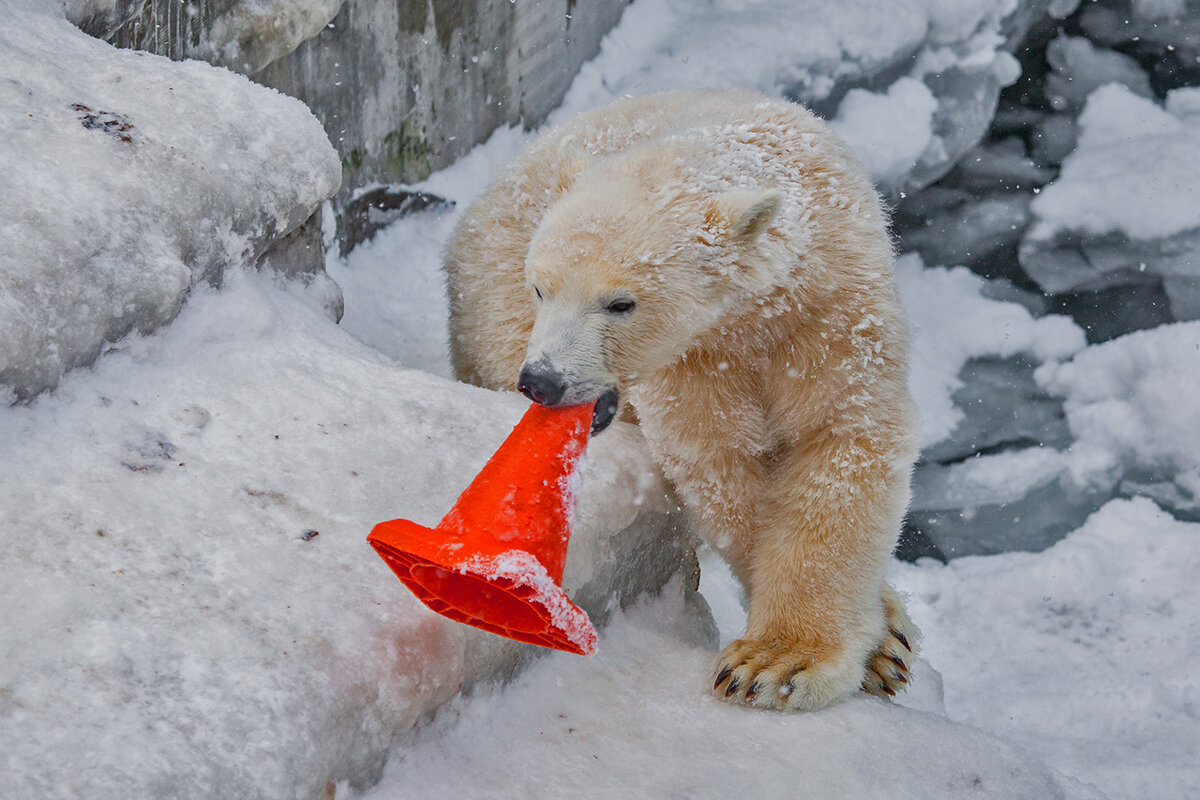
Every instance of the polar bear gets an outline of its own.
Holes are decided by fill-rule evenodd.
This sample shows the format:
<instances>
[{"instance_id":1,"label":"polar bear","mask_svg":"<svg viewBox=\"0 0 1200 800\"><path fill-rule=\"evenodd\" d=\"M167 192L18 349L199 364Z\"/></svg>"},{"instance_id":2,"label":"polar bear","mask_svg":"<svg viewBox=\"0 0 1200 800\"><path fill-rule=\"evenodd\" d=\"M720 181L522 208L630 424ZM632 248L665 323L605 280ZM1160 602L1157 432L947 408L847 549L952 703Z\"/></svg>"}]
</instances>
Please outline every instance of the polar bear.
<instances>
[{"instance_id":1,"label":"polar bear","mask_svg":"<svg viewBox=\"0 0 1200 800\"><path fill-rule=\"evenodd\" d=\"M638 424L700 535L725 557L748 592L748 630L718 656L713 691L737 703L790 710L813 710L839 701L857 689L890 696L907 683L916 632L884 575L906 508L916 447L916 414L906 386L906 326L897 299L886 216L868 178L828 126L797 104L740 90L667 91L618 101L542 133L461 218L446 252L452 362L459 379L489 388L518 390L546 405L596 404L593 430L600 431L616 416Z\"/></svg>"}]
</instances>

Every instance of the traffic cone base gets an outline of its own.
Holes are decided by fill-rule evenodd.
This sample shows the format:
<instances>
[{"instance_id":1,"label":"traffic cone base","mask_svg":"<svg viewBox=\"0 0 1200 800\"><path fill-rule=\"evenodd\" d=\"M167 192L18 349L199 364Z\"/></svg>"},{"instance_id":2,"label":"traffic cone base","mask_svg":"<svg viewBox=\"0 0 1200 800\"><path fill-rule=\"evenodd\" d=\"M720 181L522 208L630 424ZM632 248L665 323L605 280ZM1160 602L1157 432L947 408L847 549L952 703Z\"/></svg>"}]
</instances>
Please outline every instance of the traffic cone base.
<instances>
[{"instance_id":1,"label":"traffic cone base","mask_svg":"<svg viewBox=\"0 0 1200 800\"><path fill-rule=\"evenodd\" d=\"M560 587L568 540L569 498L565 496L567 480L585 446L592 413L590 405L552 410L534 404L440 524L432 529L401 519L377 524L367 539L396 575L427 607L449 618L518 641L585 655L594 653L597 636L586 613L572 603Z\"/></svg>"}]
</instances>

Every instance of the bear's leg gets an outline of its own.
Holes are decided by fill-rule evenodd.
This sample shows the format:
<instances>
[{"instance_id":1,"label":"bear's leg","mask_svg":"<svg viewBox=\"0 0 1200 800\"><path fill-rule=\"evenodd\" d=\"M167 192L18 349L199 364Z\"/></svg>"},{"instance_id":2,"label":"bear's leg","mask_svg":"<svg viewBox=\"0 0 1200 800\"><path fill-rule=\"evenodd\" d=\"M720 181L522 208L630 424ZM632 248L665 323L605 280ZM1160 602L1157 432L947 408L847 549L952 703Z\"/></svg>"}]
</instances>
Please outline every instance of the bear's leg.
<instances>
[{"instance_id":1,"label":"bear's leg","mask_svg":"<svg viewBox=\"0 0 1200 800\"><path fill-rule=\"evenodd\" d=\"M893 620L911 647L911 625L893 593L885 589L884 570L898 533L907 497L907 468L896 468L884 442L829 436L775 456L768 482L769 503L757 534L750 569L750 613L746 636L728 646L718 659L714 689L728 699L757 706L794 710L815 710L843 699L863 685L868 666L883 666L876 653L894 665L891 655L906 660L889 640Z\"/></svg>"}]
</instances>

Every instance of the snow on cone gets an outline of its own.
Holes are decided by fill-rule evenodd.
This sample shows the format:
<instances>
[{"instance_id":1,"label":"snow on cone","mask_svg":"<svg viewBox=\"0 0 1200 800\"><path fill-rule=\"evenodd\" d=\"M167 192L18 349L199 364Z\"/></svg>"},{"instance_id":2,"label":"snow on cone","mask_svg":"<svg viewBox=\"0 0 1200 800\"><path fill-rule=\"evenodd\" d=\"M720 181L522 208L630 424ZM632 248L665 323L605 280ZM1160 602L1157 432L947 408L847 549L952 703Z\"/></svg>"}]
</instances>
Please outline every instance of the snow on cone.
<instances>
[{"instance_id":1,"label":"snow on cone","mask_svg":"<svg viewBox=\"0 0 1200 800\"><path fill-rule=\"evenodd\" d=\"M569 541L570 477L585 448L594 410L591 405L549 409L534 403L440 524L431 529L403 519L379 523L367 539L402 582L429 608L449 618L515 640L586 655L595 652L597 635L586 613L573 604L560 587Z\"/></svg>"}]
</instances>

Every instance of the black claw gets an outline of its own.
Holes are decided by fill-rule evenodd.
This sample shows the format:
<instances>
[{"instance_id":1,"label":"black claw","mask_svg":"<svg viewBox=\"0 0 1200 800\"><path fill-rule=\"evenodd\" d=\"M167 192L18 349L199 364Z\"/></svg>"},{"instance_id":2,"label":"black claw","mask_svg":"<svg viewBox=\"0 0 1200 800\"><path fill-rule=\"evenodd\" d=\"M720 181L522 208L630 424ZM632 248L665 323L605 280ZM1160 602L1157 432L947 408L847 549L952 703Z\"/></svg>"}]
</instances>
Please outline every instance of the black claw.
<instances>
[{"instance_id":1,"label":"black claw","mask_svg":"<svg viewBox=\"0 0 1200 800\"><path fill-rule=\"evenodd\" d=\"M908 680L906 676L898 671L894 673L894 679L904 684L907 684Z\"/></svg>"},{"instance_id":2,"label":"black claw","mask_svg":"<svg viewBox=\"0 0 1200 800\"><path fill-rule=\"evenodd\" d=\"M728 678L731 673L731 669L727 667L722 669L716 678L713 687L714 691Z\"/></svg>"},{"instance_id":3,"label":"black claw","mask_svg":"<svg viewBox=\"0 0 1200 800\"><path fill-rule=\"evenodd\" d=\"M746 700L752 702L755 698L760 688L760 684L756 681L747 689L745 694Z\"/></svg>"},{"instance_id":4,"label":"black claw","mask_svg":"<svg viewBox=\"0 0 1200 800\"><path fill-rule=\"evenodd\" d=\"M907 670L907 666L903 660L897 656L890 656L890 660L902 671Z\"/></svg>"},{"instance_id":5,"label":"black claw","mask_svg":"<svg viewBox=\"0 0 1200 800\"><path fill-rule=\"evenodd\" d=\"M880 689L890 696L895 696L895 691L885 684L881 683L879 685Z\"/></svg>"},{"instance_id":6,"label":"black claw","mask_svg":"<svg viewBox=\"0 0 1200 800\"><path fill-rule=\"evenodd\" d=\"M898 639L903 646L910 652L913 651L909 643L904 634L896 630L892 629L890 632L894 637Z\"/></svg>"},{"instance_id":7,"label":"black claw","mask_svg":"<svg viewBox=\"0 0 1200 800\"><path fill-rule=\"evenodd\" d=\"M738 690L739 686L739 681L735 678L730 681L725 692L725 697L728 698L732 696Z\"/></svg>"}]
</instances>

